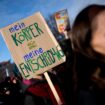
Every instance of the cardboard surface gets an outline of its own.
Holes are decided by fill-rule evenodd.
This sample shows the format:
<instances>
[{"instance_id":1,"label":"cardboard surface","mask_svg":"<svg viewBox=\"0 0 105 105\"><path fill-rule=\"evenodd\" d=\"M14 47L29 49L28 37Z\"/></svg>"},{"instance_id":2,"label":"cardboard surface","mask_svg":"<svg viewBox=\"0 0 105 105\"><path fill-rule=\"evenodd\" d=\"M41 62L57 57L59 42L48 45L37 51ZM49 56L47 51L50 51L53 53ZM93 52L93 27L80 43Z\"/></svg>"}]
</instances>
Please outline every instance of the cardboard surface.
<instances>
[{"instance_id":1,"label":"cardboard surface","mask_svg":"<svg viewBox=\"0 0 105 105\"><path fill-rule=\"evenodd\" d=\"M44 19L40 13L39 12L35 14L19 21L12 24L6 27L1 29L1 32L4 39L7 45L18 68L20 72L25 79L35 78L36 75L41 74L50 69L64 62L65 62L66 58L59 45L54 36L48 27Z\"/></svg>"}]
</instances>

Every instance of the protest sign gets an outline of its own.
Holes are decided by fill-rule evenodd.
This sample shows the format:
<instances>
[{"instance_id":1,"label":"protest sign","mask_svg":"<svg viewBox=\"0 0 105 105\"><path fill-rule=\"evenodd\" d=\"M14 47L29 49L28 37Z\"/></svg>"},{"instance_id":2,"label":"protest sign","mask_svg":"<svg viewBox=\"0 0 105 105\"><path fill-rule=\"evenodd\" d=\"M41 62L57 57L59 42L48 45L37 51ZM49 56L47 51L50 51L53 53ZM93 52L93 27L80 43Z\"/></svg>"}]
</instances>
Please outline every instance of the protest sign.
<instances>
[{"instance_id":1,"label":"protest sign","mask_svg":"<svg viewBox=\"0 0 105 105\"><path fill-rule=\"evenodd\" d=\"M20 72L25 79L27 79L34 78L36 75L41 74L50 69L64 62L66 58L61 48L57 42L55 38L50 30L47 25L44 19L40 13L39 12L35 14L19 21L12 24L6 27L1 29L1 32L4 39L9 49L16 64Z\"/></svg>"},{"instance_id":2,"label":"protest sign","mask_svg":"<svg viewBox=\"0 0 105 105\"><path fill-rule=\"evenodd\" d=\"M62 33L65 31L70 30L70 26L68 14L67 9L63 10L62 10L55 13L54 15L57 26L59 32Z\"/></svg>"}]
</instances>

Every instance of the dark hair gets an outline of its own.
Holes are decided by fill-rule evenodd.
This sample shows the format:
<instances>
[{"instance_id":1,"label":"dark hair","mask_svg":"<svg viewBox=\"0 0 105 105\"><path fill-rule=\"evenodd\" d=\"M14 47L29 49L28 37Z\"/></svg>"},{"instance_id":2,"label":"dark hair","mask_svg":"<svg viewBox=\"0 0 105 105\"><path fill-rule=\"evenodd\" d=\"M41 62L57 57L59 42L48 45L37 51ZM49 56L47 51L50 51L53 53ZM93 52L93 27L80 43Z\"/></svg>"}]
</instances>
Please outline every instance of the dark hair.
<instances>
[{"instance_id":1,"label":"dark hair","mask_svg":"<svg viewBox=\"0 0 105 105\"><path fill-rule=\"evenodd\" d=\"M81 53L89 57L93 58L97 59L95 58L101 58L99 57L103 58L101 54L98 53L93 50L90 44L92 31L96 29L97 27L97 23L94 23L94 25L93 22L93 21L98 14L104 10L105 10L105 6L99 5L91 5L87 7L78 14L73 25L72 30L71 43L72 41L73 49L76 53L77 52ZM92 24L93 24L93 26L92 28Z\"/></svg>"}]
</instances>

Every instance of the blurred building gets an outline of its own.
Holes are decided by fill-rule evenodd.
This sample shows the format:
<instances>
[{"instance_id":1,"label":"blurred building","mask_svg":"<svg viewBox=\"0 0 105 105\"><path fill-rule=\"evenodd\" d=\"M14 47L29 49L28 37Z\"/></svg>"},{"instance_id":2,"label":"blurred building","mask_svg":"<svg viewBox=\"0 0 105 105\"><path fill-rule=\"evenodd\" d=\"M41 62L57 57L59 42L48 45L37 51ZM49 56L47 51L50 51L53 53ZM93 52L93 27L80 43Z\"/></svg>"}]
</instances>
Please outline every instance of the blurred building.
<instances>
[{"instance_id":1,"label":"blurred building","mask_svg":"<svg viewBox=\"0 0 105 105\"><path fill-rule=\"evenodd\" d=\"M11 63L10 60L9 61L1 62L0 63L0 82L4 81L6 77L13 76L14 76L14 63Z\"/></svg>"}]
</instances>

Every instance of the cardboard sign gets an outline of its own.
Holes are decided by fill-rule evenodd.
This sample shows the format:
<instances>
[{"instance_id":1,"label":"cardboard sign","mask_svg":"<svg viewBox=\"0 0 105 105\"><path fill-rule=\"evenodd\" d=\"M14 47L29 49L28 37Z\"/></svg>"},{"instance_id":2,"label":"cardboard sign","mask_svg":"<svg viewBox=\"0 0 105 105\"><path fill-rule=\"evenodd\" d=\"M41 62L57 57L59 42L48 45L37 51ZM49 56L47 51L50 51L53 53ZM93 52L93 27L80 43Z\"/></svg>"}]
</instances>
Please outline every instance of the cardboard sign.
<instances>
[{"instance_id":1,"label":"cardboard sign","mask_svg":"<svg viewBox=\"0 0 105 105\"><path fill-rule=\"evenodd\" d=\"M35 78L36 75L41 74L50 69L64 62L65 62L66 57L65 56L59 45L51 32L48 27L44 19L40 13L39 12L29 17L19 21L6 27L2 29L1 30L2 35L10 51L17 66L20 72L25 79Z\"/></svg>"},{"instance_id":2,"label":"cardboard sign","mask_svg":"<svg viewBox=\"0 0 105 105\"><path fill-rule=\"evenodd\" d=\"M55 13L54 15L57 26L59 33L63 33L65 31L70 30L70 26L68 14L67 10L65 9L66 10L62 10Z\"/></svg>"}]
</instances>

